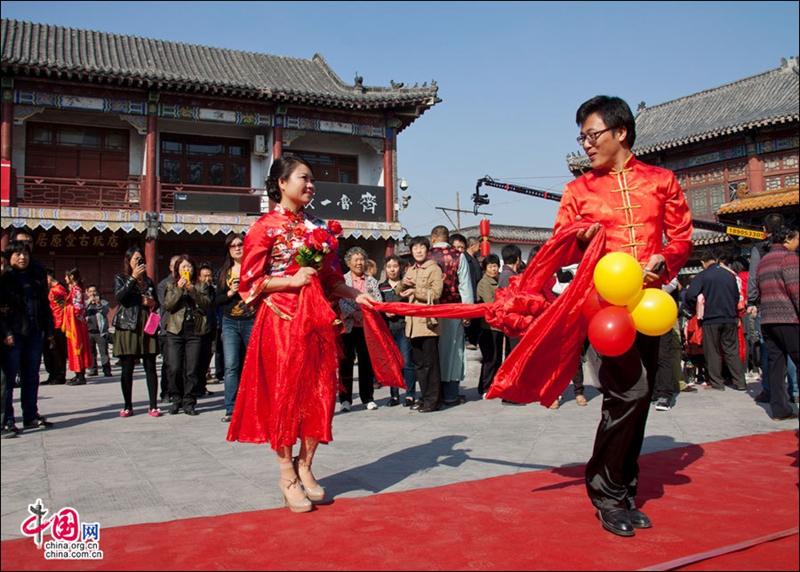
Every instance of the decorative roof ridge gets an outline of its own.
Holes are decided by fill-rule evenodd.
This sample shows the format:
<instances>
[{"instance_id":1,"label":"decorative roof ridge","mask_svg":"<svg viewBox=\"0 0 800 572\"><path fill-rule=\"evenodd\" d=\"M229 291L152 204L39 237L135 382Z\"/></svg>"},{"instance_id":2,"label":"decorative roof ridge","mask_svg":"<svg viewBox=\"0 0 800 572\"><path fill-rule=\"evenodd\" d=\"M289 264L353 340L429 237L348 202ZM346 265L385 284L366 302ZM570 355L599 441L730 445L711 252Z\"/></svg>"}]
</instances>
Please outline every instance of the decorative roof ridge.
<instances>
[{"instance_id":1,"label":"decorative roof ridge","mask_svg":"<svg viewBox=\"0 0 800 572\"><path fill-rule=\"evenodd\" d=\"M244 50L229 48L207 44L201 44L168 40L132 34L124 34L116 32L106 32L98 30L79 28L21 20L1 18L10 25L20 24L32 27L38 26L49 30L75 33L96 34L101 37L108 36L121 40L125 39L152 42L158 45L178 46L200 50L210 49L239 54L245 54L258 57L265 56L292 61L313 61L313 59L302 58ZM329 68L327 62L320 56L325 66Z\"/></svg>"},{"instance_id":2,"label":"decorative roof ridge","mask_svg":"<svg viewBox=\"0 0 800 572\"><path fill-rule=\"evenodd\" d=\"M755 196L761 197L769 195L773 195L800 190L800 186L797 184L776 189L767 191L752 192L745 197L739 197L742 198L747 198Z\"/></svg>"}]
</instances>

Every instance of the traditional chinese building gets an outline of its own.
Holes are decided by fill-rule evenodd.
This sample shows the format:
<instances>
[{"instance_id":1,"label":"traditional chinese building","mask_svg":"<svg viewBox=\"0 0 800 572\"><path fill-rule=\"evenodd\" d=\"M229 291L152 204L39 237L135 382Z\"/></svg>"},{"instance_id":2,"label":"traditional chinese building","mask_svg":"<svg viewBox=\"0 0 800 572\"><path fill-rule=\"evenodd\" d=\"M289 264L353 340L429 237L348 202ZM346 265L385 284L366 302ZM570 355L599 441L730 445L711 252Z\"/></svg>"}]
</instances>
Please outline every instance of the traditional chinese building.
<instances>
[{"instance_id":1,"label":"traditional chinese building","mask_svg":"<svg viewBox=\"0 0 800 572\"><path fill-rule=\"evenodd\" d=\"M782 60L780 67L731 83L650 107L640 102L636 115L636 141L633 151L641 161L673 170L685 193L694 219L720 222L727 225L760 228L763 216L771 212L781 212L791 224L797 224L800 130L800 85L797 57ZM715 233L707 230L695 229L695 245L725 244L737 251L752 244L752 238ZM591 168L586 155L569 155L567 165L576 177Z\"/></svg>"},{"instance_id":2,"label":"traditional chinese building","mask_svg":"<svg viewBox=\"0 0 800 572\"><path fill-rule=\"evenodd\" d=\"M397 219L396 136L440 100L436 83L410 86L393 83L390 87L369 86L358 76L351 85L342 81L319 54L307 60L3 19L0 30L2 49L2 215L3 247L12 228L26 227L34 232L34 256L61 276L71 266L79 267L87 282L96 282L109 299L114 274L121 271L124 252L134 243L144 247L151 278L164 277L169 257L182 252L219 266L226 233L246 230L270 205L263 186L273 160L287 154L302 156L313 165L318 191L308 211L323 218L340 220L344 229L342 252L356 243L380 261L404 233Z\"/></svg>"}]
</instances>

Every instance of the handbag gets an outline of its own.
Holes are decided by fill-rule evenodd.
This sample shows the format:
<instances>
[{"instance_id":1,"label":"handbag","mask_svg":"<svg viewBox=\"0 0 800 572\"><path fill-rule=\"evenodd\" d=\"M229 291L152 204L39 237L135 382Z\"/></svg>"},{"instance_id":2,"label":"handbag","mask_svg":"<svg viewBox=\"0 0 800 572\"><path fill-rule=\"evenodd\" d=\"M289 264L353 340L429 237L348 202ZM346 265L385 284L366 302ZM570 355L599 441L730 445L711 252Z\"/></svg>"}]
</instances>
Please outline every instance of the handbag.
<instances>
[{"instance_id":1,"label":"handbag","mask_svg":"<svg viewBox=\"0 0 800 572\"><path fill-rule=\"evenodd\" d=\"M149 335L155 335L158 331L159 326L160 322L160 316L155 312L151 311L148 318L144 328L144 332Z\"/></svg>"},{"instance_id":2,"label":"handbag","mask_svg":"<svg viewBox=\"0 0 800 572\"><path fill-rule=\"evenodd\" d=\"M438 318L434 317L426 317L426 326L432 330L438 326L439 322ZM433 305L431 299L431 292L429 289L428 294L427 305Z\"/></svg>"}]
</instances>

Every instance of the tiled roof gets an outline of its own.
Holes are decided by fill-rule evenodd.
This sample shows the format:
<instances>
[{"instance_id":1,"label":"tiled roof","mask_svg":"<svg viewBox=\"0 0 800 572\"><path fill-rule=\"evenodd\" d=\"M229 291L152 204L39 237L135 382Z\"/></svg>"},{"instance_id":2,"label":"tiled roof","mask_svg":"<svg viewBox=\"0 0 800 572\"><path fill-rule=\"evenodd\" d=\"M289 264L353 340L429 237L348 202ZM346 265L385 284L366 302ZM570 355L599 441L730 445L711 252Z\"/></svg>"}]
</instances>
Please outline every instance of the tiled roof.
<instances>
[{"instance_id":1,"label":"tiled roof","mask_svg":"<svg viewBox=\"0 0 800 572\"><path fill-rule=\"evenodd\" d=\"M694 229L692 233L691 239L695 247L704 246L729 242L731 239L727 233L698 229Z\"/></svg>"},{"instance_id":2,"label":"tiled roof","mask_svg":"<svg viewBox=\"0 0 800 572\"><path fill-rule=\"evenodd\" d=\"M661 150L768 125L800 121L800 73L797 56L787 60L782 58L781 67L731 83L643 109L636 114L636 143L632 151L639 156ZM574 171L582 168L591 169L587 156L581 154L567 156L568 167Z\"/></svg>"},{"instance_id":3,"label":"tiled roof","mask_svg":"<svg viewBox=\"0 0 800 572\"><path fill-rule=\"evenodd\" d=\"M634 152L639 155L763 126L798 121L800 117L800 79L797 57L782 61L781 67L731 83L641 110L636 117L637 138Z\"/></svg>"},{"instance_id":4,"label":"tiled roof","mask_svg":"<svg viewBox=\"0 0 800 572\"><path fill-rule=\"evenodd\" d=\"M49 25L2 19L0 34L2 73L24 73L39 76L74 78L86 80L112 79L122 84L153 89L185 89L220 94L237 95L286 103L297 103L360 109L409 107L420 106L418 114L441 100L437 98L438 87L434 81L421 87L403 87L395 83L392 87L365 86L359 77L353 85L345 84L332 70L321 55L316 54L310 60L202 46Z\"/></svg>"},{"instance_id":5,"label":"tiled roof","mask_svg":"<svg viewBox=\"0 0 800 572\"><path fill-rule=\"evenodd\" d=\"M490 239L495 241L522 244L542 244L552 237L553 232L552 228L529 227L497 224L492 223L490 227ZM726 233L699 229L695 229L692 234L692 242L697 246L702 246L727 242L731 239ZM479 236L479 226L463 227L460 233L466 237Z\"/></svg>"},{"instance_id":6,"label":"tiled roof","mask_svg":"<svg viewBox=\"0 0 800 572\"><path fill-rule=\"evenodd\" d=\"M782 189L774 191L757 193L749 196L737 199L729 203L721 205L716 214L719 215L726 214L767 210L788 206L797 206L800 202L800 190L797 185L786 189Z\"/></svg>"},{"instance_id":7,"label":"tiled roof","mask_svg":"<svg viewBox=\"0 0 800 572\"><path fill-rule=\"evenodd\" d=\"M504 242L520 244L542 244L552 237L553 229L551 228L530 227L498 224L490 223L490 241ZM461 229L460 233L466 237L474 236L476 237L480 236L479 226L472 226Z\"/></svg>"}]
</instances>

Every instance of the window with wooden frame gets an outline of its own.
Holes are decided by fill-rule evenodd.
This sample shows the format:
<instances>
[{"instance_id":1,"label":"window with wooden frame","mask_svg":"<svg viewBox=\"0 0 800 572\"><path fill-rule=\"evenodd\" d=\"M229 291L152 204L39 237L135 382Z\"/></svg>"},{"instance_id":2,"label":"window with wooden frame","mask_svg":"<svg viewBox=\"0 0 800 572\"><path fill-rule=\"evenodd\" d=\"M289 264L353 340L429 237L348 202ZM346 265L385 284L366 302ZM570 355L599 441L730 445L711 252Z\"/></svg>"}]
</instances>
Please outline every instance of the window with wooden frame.
<instances>
[{"instance_id":1,"label":"window with wooden frame","mask_svg":"<svg viewBox=\"0 0 800 572\"><path fill-rule=\"evenodd\" d=\"M720 206L736 198L736 192L741 184L746 182L746 163L740 160L711 165L701 168L675 173L679 183L686 194L690 209L693 215L699 218L713 219Z\"/></svg>"},{"instance_id":2,"label":"window with wooden frame","mask_svg":"<svg viewBox=\"0 0 800 572\"><path fill-rule=\"evenodd\" d=\"M104 127L28 122L26 126L26 158L25 174L30 176L100 180L127 180L130 170L129 147L129 131L122 129L113 129Z\"/></svg>"},{"instance_id":3,"label":"window with wooden frame","mask_svg":"<svg viewBox=\"0 0 800 572\"><path fill-rule=\"evenodd\" d=\"M288 156L293 155L301 158L308 162L311 166L314 174L315 180L326 182L358 184L358 157L350 155L336 155L334 154L295 150L284 152Z\"/></svg>"},{"instance_id":4,"label":"window with wooden frame","mask_svg":"<svg viewBox=\"0 0 800 572\"><path fill-rule=\"evenodd\" d=\"M167 184L180 184L219 187L239 187L250 188L250 145L248 140L212 138L171 134L161 134L160 172L161 182Z\"/></svg>"},{"instance_id":5,"label":"window with wooden frame","mask_svg":"<svg viewBox=\"0 0 800 572\"><path fill-rule=\"evenodd\" d=\"M772 191L786 188L798 184L798 165L800 158L797 153L791 153L789 154L776 154L764 156L763 161L765 191Z\"/></svg>"}]
</instances>

